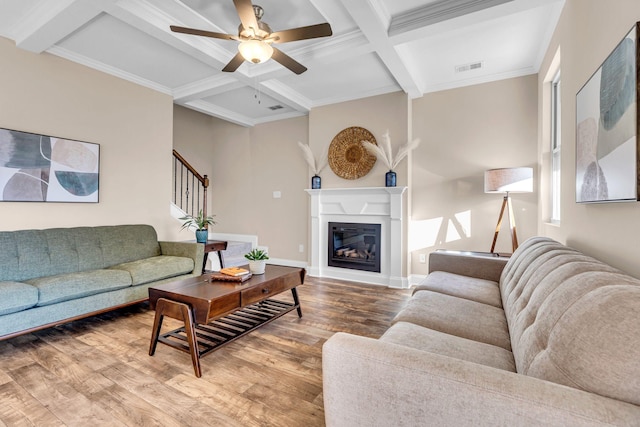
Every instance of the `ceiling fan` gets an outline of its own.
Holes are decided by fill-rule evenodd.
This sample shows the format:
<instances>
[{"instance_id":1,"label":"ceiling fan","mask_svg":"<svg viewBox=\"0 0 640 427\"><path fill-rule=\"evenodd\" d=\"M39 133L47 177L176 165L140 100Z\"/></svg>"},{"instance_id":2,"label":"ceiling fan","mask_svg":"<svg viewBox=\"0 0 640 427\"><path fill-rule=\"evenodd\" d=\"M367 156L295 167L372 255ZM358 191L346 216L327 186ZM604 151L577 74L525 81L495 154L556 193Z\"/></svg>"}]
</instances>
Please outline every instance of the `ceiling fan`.
<instances>
[{"instance_id":1,"label":"ceiling fan","mask_svg":"<svg viewBox=\"0 0 640 427\"><path fill-rule=\"evenodd\" d=\"M300 75L308 69L272 45L280 43L331 36L332 32L330 24L325 23L301 27L281 31L273 32L266 22L260 21L264 13L262 7L252 4L251 0L234 0L234 4L238 13L241 22L237 36L229 34L208 31L177 26L169 26L173 32L196 35L214 38L239 41L238 52L233 58L221 71L228 72L234 72L245 60L255 63L262 63L272 58L295 73Z\"/></svg>"}]
</instances>

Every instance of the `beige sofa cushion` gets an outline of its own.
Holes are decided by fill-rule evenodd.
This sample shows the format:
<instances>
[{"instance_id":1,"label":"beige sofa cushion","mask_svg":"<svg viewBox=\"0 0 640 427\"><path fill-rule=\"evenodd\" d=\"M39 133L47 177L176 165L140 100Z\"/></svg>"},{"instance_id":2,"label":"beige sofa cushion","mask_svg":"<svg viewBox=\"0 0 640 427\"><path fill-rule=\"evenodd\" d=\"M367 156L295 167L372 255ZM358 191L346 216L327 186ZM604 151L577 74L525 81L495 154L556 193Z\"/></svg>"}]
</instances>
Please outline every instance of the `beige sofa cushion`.
<instances>
[{"instance_id":1,"label":"beige sofa cushion","mask_svg":"<svg viewBox=\"0 0 640 427\"><path fill-rule=\"evenodd\" d=\"M416 349L472 362L508 371L515 372L515 365L512 353L502 348L440 332L410 323L404 322L398 322L389 328L380 339L380 341L406 346Z\"/></svg>"},{"instance_id":2,"label":"beige sofa cushion","mask_svg":"<svg viewBox=\"0 0 640 427\"><path fill-rule=\"evenodd\" d=\"M495 307L502 308L502 304L498 282L466 276L440 271L433 271L415 288L414 293L421 290L428 290L458 297L482 303L491 305Z\"/></svg>"},{"instance_id":3,"label":"beige sofa cushion","mask_svg":"<svg viewBox=\"0 0 640 427\"><path fill-rule=\"evenodd\" d=\"M509 327L517 372L639 405L640 403L640 297L640 281L620 272L616 269L550 239L537 238L529 240L517 250L505 268L500 284L504 307Z\"/></svg>"},{"instance_id":4,"label":"beige sofa cushion","mask_svg":"<svg viewBox=\"0 0 640 427\"><path fill-rule=\"evenodd\" d=\"M640 287L635 279L621 274L614 278L612 274L595 272L576 276L568 280L554 293L556 298L564 300L565 304L546 304L540 309L538 326L531 329L531 341L542 342L542 347L526 368L527 375L563 384L609 397L640 405L640 312ZM609 286L597 286L607 281Z\"/></svg>"},{"instance_id":5,"label":"beige sofa cushion","mask_svg":"<svg viewBox=\"0 0 640 427\"><path fill-rule=\"evenodd\" d=\"M507 325L503 310L489 305L465 299L426 290L422 290L415 293L402 311L394 318L393 323L400 322L407 322L412 323L441 332L501 347L510 351L511 347Z\"/></svg>"}]
</instances>

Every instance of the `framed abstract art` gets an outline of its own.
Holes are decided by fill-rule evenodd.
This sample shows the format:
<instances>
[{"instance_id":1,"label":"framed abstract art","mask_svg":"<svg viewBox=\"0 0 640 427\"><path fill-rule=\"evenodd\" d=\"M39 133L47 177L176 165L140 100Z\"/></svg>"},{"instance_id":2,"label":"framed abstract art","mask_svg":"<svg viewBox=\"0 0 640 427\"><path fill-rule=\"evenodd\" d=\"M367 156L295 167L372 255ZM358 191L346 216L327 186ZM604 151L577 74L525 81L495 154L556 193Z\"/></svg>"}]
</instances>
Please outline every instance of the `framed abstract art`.
<instances>
[{"instance_id":1,"label":"framed abstract art","mask_svg":"<svg viewBox=\"0 0 640 427\"><path fill-rule=\"evenodd\" d=\"M640 23L636 23L630 31L576 95L576 202L581 203L637 201L639 193L638 142L638 40Z\"/></svg>"},{"instance_id":2,"label":"framed abstract art","mask_svg":"<svg viewBox=\"0 0 640 427\"><path fill-rule=\"evenodd\" d=\"M98 144L84 142L0 128L0 201L9 202L63 202L98 203L100 152Z\"/></svg>"}]
</instances>

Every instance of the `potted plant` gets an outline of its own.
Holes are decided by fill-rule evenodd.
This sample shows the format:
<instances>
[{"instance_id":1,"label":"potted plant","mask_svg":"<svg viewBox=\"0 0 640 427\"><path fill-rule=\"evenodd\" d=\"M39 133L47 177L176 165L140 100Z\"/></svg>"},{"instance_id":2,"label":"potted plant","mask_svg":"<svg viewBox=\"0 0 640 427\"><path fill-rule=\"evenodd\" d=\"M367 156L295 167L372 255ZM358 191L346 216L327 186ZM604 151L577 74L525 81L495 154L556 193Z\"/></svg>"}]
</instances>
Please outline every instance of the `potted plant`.
<instances>
[{"instance_id":1,"label":"potted plant","mask_svg":"<svg viewBox=\"0 0 640 427\"><path fill-rule=\"evenodd\" d=\"M196 217L189 215L184 216L179 219L184 221L181 230L187 228L195 228L196 240L199 243L206 243L208 239L208 225L214 225L217 223L213 220L213 216L205 216L201 209Z\"/></svg>"},{"instance_id":2,"label":"potted plant","mask_svg":"<svg viewBox=\"0 0 640 427\"><path fill-rule=\"evenodd\" d=\"M254 274L264 274L265 270L266 262L269 258L267 252L261 249L254 248L248 253L243 256L249 260L249 265L250 271Z\"/></svg>"}]
</instances>

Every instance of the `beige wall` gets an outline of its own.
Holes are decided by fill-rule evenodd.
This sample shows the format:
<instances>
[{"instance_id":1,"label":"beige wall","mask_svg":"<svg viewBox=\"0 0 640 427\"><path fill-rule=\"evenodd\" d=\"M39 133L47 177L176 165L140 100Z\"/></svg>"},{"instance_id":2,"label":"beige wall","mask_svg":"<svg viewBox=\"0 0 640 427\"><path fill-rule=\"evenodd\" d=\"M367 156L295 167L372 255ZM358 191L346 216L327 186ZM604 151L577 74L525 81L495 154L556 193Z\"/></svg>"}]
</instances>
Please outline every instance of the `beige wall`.
<instances>
[{"instance_id":1,"label":"beige wall","mask_svg":"<svg viewBox=\"0 0 640 427\"><path fill-rule=\"evenodd\" d=\"M548 117L549 111L545 103L547 86L545 82L555 52L560 48L561 54L560 64L562 80L561 100L562 104L562 176L561 225L547 224L544 220L549 214L540 210L539 233L559 240L626 271L640 278L640 265L637 254L638 241L640 237L640 205L636 203L575 204L575 95L630 29L635 22L640 20L640 3L636 0L617 0L613 2L604 2L600 0L567 0L563 13L550 47L547 52L539 74L539 96L542 101L539 107L540 119ZM541 162L547 162L548 129L541 119L539 153ZM540 195L542 202L549 198L549 194L544 185Z\"/></svg>"},{"instance_id":2,"label":"beige wall","mask_svg":"<svg viewBox=\"0 0 640 427\"><path fill-rule=\"evenodd\" d=\"M441 248L488 251L502 200L500 195L484 195L483 190L483 171L490 168L516 166L535 166L537 153L537 80L535 76L435 93L410 102L404 93L395 93L313 109L307 118L299 118L260 125L249 129L178 107L175 114L175 148L199 159L212 178L213 211L219 221L214 231L258 235L260 244L269 246L272 257L306 261L308 256L308 195L303 191L310 186L310 173L295 142L309 142L317 157L326 151L334 136L343 129L352 126L361 126L371 131L378 140L389 129L395 150L412 134L423 142L409 160L404 160L397 169L399 186L412 184L406 198L405 220L413 219L411 237L405 232L405 242L409 242L403 257L407 262L409 253L413 251L413 269L404 273L426 274L427 264L419 264L417 255ZM537 195L513 195L521 241L535 234L537 222ZM383 186L386 168L378 161L370 173L358 180L347 180L339 177L328 168L321 173L323 188ZM499 240L498 250L511 252L507 220ZM249 201L259 207L259 211L243 208ZM273 199L272 191L282 191L282 199ZM298 244L305 245L305 253L298 253ZM447 233L450 223L455 230Z\"/></svg>"},{"instance_id":3,"label":"beige wall","mask_svg":"<svg viewBox=\"0 0 640 427\"><path fill-rule=\"evenodd\" d=\"M243 127L180 107L175 108L174 147L191 162L191 158L197 158L198 166L211 177L211 212L216 215L217 224L212 230L216 232L258 235L260 245L269 246L270 257L298 261L308 261L309 230L308 195L304 190L310 187L311 174L296 142L309 143L318 158L324 153L337 133L350 126L361 126L371 131L378 139L389 129L394 147L407 140L407 99L405 94L395 93L313 109L309 116L258 125L252 128ZM323 188L342 187L368 187L383 186L386 168L378 162L369 174L359 180L348 180L338 177L327 167L321 174ZM407 165L405 160L398 168L398 185L407 185ZM281 199L273 198L273 191L281 192ZM304 248L303 252L298 251L301 244Z\"/></svg>"},{"instance_id":4,"label":"beige wall","mask_svg":"<svg viewBox=\"0 0 640 427\"><path fill-rule=\"evenodd\" d=\"M34 54L16 48L13 42L0 37L0 127L73 139L100 144L100 173L99 204L0 202L0 230L133 223L146 223L154 225L161 238L169 238L175 233L176 225L169 215L170 190L171 186L172 108L171 97L47 54Z\"/></svg>"},{"instance_id":5,"label":"beige wall","mask_svg":"<svg viewBox=\"0 0 640 427\"><path fill-rule=\"evenodd\" d=\"M376 139L380 143L385 132L389 131L393 147L397 150L398 146L405 143L408 137L407 127L408 103L406 94L399 92L315 108L309 114L309 143L316 156L321 156L328 148L334 137L341 131L349 127L356 126L362 127L370 131ZM387 169L381 161L376 161L375 165L367 175L356 180L350 180L339 177L328 166L321 174L323 188L378 187L384 186ZM407 174L407 162L405 159L397 169L397 186L406 186L408 181Z\"/></svg>"},{"instance_id":6,"label":"beige wall","mask_svg":"<svg viewBox=\"0 0 640 427\"><path fill-rule=\"evenodd\" d=\"M307 168L297 145L297 141L308 142L308 122L306 117L295 118L246 128L181 107L175 106L174 147L202 174L207 173L210 178L209 212L216 215L217 224L210 230L214 232L225 233L257 235L261 246L268 246L271 258L301 261L307 261L307 246L308 196L303 190L308 187ZM273 192L280 192L281 198L274 198ZM303 244L303 252L299 251L299 244Z\"/></svg>"},{"instance_id":7,"label":"beige wall","mask_svg":"<svg viewBox=\"0 0 640 427\"><path fill-rule=\"evenodd\" d=\"M412 274L427 274L427 264L419 264L419 254L427 254L436 249L489 251L502 201L501 194L484 194L483 183L484 170L493 168L530 166L536 171L537 143L537 76L528 76L429 94L413 102L413 136L422 140L421 144L412 156L412 205L409 249L412 253ZM537 219L537 194L512 194L519 241L535 235ZM496 250L502 252L512 252L508 220L504 218Z\"/></svg>"}]
</instances>

